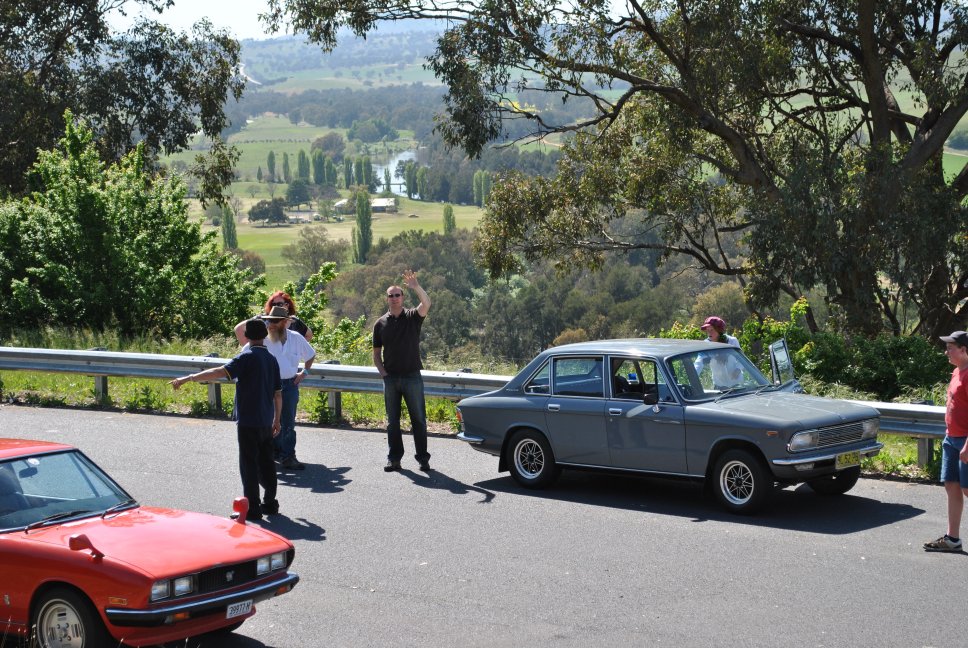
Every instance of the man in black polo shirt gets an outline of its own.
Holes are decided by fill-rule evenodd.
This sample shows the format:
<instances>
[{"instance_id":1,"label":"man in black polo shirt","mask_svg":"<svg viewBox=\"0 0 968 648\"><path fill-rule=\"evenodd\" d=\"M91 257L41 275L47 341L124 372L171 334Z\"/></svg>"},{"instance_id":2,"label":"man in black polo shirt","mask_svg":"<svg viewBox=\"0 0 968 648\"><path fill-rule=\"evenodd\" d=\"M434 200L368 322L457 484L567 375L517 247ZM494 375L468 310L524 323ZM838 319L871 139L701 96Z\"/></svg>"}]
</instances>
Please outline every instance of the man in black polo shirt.
<instances>
[{"instance_id":1,"label":"man in black polo shirt","mask_svg":"<svg viewBox=\"0 0 968 648\"><path fill-rule=\"evenodd\" d=\"M383 379L385 403L388 422L387 428L389 449L385 468L387 472L399 470L404 449L400 427L401 401L405 402L409 412L417 459L420 469L425 472L430 470L423 382L421 372L422 366L419 349L420 330L431 305L431 299L419 284L415 273L408 269L403 275L405 284L414 291L420 300L418 307L407 309L403 308L403 291L400 286L392 285L387 290L388 311L375 324L373 334L373 361Z\"/></svg>"},{"instance_id":2,"label":"man in black polo shirt","mask_svg":"<svg viewBox=\"0 0 968 648\"><path fill-rule=\"evenodd\" d=\"M235 413L239 451L239 462L243 493L250 503L246 520L259 521L266 514L278 514L279 504L276 499L277 477L273 455L272 438L279 434L282 404L282 388L278 363L263 344L268 333L267 326L261 319L250 319L245 324L245 336L249 341L249 347L223 366L177 378L170 383L176 389L186 382L204 382L226 378L237 379L235 399ZM264 498L260 504L260 483L264 490Z\"/></svg>"}]
</instances>

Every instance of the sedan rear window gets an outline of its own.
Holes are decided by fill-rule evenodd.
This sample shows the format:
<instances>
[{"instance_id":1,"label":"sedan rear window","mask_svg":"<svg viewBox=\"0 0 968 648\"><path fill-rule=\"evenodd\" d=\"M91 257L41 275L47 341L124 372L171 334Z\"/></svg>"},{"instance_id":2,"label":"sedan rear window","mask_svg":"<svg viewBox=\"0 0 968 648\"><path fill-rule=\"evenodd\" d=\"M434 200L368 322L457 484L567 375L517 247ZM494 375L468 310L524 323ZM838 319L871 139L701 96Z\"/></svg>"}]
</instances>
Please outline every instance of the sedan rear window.
<instances>
[{"instance_id":1,"label":"sedan rear window","mask_svg":"<svg viewBox=\"0 0 968 648\"><path fill-rule=\"evenodd\" d=\"M553 370L554 374L553 387L555 395L563 396L604 397L603 364L603 358L599 357L571 357L555 358L553 362Z\"/></svg>"}]
</instances>

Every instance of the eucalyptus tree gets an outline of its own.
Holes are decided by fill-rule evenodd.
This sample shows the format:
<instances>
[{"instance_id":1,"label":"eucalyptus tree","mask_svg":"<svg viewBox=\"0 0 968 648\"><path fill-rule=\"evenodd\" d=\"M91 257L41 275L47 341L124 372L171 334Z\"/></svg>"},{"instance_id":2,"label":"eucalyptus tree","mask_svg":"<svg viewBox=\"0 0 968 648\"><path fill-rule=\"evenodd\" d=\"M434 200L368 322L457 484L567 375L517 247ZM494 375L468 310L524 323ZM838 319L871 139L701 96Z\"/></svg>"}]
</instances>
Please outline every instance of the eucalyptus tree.
<instances>
[{"instance_id":1,"label":"eucalyptus tree","mask_svg":"<svg viewBox=\"0 0 968 648\"><path fill-rule=\"evenodd\" d=\"M208 154L198 154L191 171L200 179L200 198L222 202L222 190L230 183L237 152L222 141L219 135L229 123L224 108L227 99L239 99L245 83L239 72L240 46L228 33L203 20L187 32L177 32L155 20L139 19L125 32L113 30L106 19L112 12L145 9L160 13L172 4L167 0L22 0L0 3L0 94L5 99L0 106L0 192L19 194L28 189L25 173L37 158L38 151L53 149L63 132L63 115L68 109L94 132L99 155L107 162L118 160L140 141L149 159L188 148L192 137L199 131L214 142Z\"/></svg>"},{"instance_id":2,"label":"eucalyptus tree","mask_svg":"<svg viewBox=\"0 0 968 648\"><path fill-rule=\"evenodd\" d=\"M573 134L554 180L517 176L494 179L476 250L493 275L512 273L523 259L551 258L564 267L601 264L605 254L658 246L666 254L687 254L702 268L741 280L754 307L819 287L842 309L845 329L870 335L886 328L932 335L964 327L968 318L968 217L962 204L968 192L968 169L944 174L943 147L968 109L968 8L953 0L694 0L628 0L620 5L604 0L482 0L361 0L348 6L341 0L269 0L269 26L287 23L327 49L334 47L341 27L363 36L382 20L433 19L446 26L428 65L447 86L439 130L447 141L475 155L507 133ZM587 118L557 123L515 97L527 90L551 93L564 101L585 101L593 110ZM913 322L902 319L906 308L917 312Z\"/></svg>"}]
</instances>

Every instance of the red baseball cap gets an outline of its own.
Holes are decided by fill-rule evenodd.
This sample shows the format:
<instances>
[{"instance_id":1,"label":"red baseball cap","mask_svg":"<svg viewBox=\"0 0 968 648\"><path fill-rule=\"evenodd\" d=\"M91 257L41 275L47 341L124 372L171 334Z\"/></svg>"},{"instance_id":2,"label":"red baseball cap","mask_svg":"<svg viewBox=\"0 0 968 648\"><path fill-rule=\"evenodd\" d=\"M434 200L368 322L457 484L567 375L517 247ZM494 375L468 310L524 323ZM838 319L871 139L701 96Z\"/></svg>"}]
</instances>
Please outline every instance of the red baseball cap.
<instances>
[{"instance_id":1,"label":"red baseball cap","mask_svg":"<svg viewBox=\"0 0 968 648\"><path fill-rule=\"evenodd\" d=\"M701 326L700 329L704 330L710 327L715 328L716 330L721 332L725 330L726 324L724 320L716 316L712 316L707 318Z\"/></svg>"}]
</instances>

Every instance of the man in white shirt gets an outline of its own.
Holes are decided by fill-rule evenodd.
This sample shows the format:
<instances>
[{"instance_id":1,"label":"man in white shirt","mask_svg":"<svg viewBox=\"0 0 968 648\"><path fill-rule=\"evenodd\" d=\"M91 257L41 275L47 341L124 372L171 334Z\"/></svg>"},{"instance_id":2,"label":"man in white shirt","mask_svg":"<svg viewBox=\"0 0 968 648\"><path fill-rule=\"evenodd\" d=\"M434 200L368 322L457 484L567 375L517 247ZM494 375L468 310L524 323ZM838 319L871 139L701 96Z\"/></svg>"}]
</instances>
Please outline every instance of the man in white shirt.
<instances>
[{"instance_id":1,"label":"man in white shirt","mask_svg":"<svg viewBox=\"0 0 968 648\"><path fill-rule=\"evenodd\" d=\"M287 329L289 317L288 311L285 307L274 306L269 314L261 316L268 326L268 336L263 343L278 363L282 385L281 433L273 439L276 458L281 468L293 470L302 470L306 467L296 458L296 442L295 419L299 396L298 386L312 365L316 354L314 348L299 333ZM300 362L304 363L304 369L299 369Z\"/></svg>"}]
</instances>

